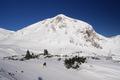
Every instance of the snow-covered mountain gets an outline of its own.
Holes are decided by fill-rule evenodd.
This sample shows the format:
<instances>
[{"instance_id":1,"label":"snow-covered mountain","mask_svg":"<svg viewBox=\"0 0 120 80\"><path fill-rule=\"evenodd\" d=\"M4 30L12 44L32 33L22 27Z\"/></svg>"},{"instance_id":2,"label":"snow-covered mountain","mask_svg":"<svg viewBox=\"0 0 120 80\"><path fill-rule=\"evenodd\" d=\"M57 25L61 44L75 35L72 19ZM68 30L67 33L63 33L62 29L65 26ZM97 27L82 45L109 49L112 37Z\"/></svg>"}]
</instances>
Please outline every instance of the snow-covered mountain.
<instances>
[{"instance_id":1,"label":"snow-covered mountain","mask_svg":"<svg viewBox=\"0 0 120 80\"><path fill-rule=\"evenodd\" d=\"M13 55L17 55L20 54L20 50L21 52L20 47L13 45L15 44L10 45L8 44L4 44L6 41L7 39L9 43L9 40L13 35L14 34L16 33L13 31L8 30L1 28L0 29L0 57Z\"/></svg>"},{"instance_id":2,"label":"snow-covered mountain","mask_svg":"<svg viewBox=\"0 0 120 80\"><path fill-rule=\"evenodd\" d=\"M51 18L49 18L31 25L24 28L15 32L3 29L0 29L0 80L57 80L109 80L120 80L119 73L120 75L120 52L120 35L112 37L106 37L99 34L95 31L91 25L83 21L71 18L66 16L62 14L61 14ZM79 68L75 70L66 68L64 63L64 59L74 57L75 55L80 56L85 56L86 58L86 63L79 65L80 67ZM30 53L33 53L32 56L37 56L37 58L33 58L28 60L23 60L25 59L25 55L21 55L21 54L25 54L27 49L29 49ZM43 51L43 49L47 49L49 53L53 54L53 55L48 56L50 55L43 55L38 53L44 52ZM46 63L46 66L44 66L44 63ZM34 54L39 54L37 55ZM67 56L65 55L68 54Z\"/></svg>"},{"instance_id":3,"label":"snow-covered mountain","mask_svg":"<svg viewBox=\"0 0 120 80\"><path fill-rule=\"evenodd\" d=\"M83 21L71 18L66 16L62 14L60 14L52 18L49 18L31 25L24 28L16 32L10 37L2 42L2 44L6 44L19 46L21 48L29 49L35 51L41 51L44 49L48 49L51 53L58 54L73 53L77 52L82 51L85 53L94 54L106 55L110 53L110 52L114 53L115 51L118 55L118 53L120 50L120 45L119 47L120 42L120 40L119 42L120 37L108 38L101 35L96 32L91 25ZM118 40L117 42L116 44L116 40Z\"/></svg>"},{"instance_id":4,"label":"snow-covered mountain","mask_svg":"<svg viewBox=\"0 0 120 80\"><path fill-rule=\"evenodd\" d=\"M8 37L14 33L14 31L7 30L2 28L0 28L0 40L2 40Z\"/></svg>"},{"instance_id":5,"label":"snow-covered mountain","mask_svg":"<svg viewBox=\"0 0 120 80\"><path fill-rule=\"evenodd\" d=\"M68 44L66 45L72 44L76 46L84 46L82 45L89 46L93 46L98 48L102 48L102 46L100 46L98 42L103 39L104 39L104 38L100 36L96 33L92 27L92 26L85 22L78 20L70 18L64 15L60 14L61 15L58 15L52 18L44 20L29 26L21 30L17 31L17 33L16 33L14 38L21 40L25 39L23 40L35 41L39 43L42 42L40 43L45 43L50 45L54 45L56 42L56 45L63 45Z\"/></svg>"}]
</instances>

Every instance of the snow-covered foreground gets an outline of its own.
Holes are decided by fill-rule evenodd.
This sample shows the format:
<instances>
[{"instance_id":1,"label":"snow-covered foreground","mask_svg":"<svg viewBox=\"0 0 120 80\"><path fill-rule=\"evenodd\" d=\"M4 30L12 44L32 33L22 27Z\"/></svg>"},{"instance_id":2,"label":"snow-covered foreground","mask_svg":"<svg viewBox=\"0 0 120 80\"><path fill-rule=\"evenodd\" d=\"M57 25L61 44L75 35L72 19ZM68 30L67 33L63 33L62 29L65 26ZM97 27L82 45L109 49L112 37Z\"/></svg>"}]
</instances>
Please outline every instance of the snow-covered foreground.
<instances>
[{"instance_id":1,"label":"snow-covered foreground","mask_svg":"<svg viewBox=\"0 0 120 80\"><path fill-rule=\"evenodd\" d=\"M34 59L22 61L16 60L17 61L11 60L4 59L6 60L1 59L0 62L0 80L120 80L119 73L120 75L120 63L110 60L105 60L103 59L99 60L87 59L87 63L82 64L78 70L71 69L67 69L64 65L64 59L63 59L59 61L58 62L58 58L42 58L42 57L38 59ZM45 61L47 65L45 66L43 66L43 64Z\"/></svg>"}]
</instances>

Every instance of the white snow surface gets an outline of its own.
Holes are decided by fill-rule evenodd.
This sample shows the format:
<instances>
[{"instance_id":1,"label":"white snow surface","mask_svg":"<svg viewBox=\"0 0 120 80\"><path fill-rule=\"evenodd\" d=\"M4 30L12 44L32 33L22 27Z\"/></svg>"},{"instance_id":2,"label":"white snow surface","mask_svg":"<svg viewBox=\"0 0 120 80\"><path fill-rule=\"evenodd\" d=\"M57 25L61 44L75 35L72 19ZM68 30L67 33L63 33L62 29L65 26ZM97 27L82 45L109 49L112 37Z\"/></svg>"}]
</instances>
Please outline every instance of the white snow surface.
<instances>
[{"instance_id":1,"label":"white snow surface","mask_svg":"<svg viewBox=\"0 0 120 80\"><path fill-rule=\"evenodd\" d=\"M120 75L120 63L107 60L95 60L89 59L87 62L87 63L82 64L79 69L75 70L73 69L69 69L65 68L65 67L62 60L60 61L56 60L59 58L49 58L43 59L45 58L41 58L39 59L33 59L25 61L21 61L3 60L1 58L0 63L0 80L120 80L119 73ZM43 66L44 61L45 62L47 63L47 66Z\"/></svg>"},{"instance_id":2,"label":"white snow surface","mask_svg":"<svg viewBox=\"0 0 120 80\"><path fill-rule=\"evenodd\" d=\"M7 38L15 32L13 31L8 30L1 28L0 29L0 40L4 40L2 39Z\"/></svg>"}]
</instances>

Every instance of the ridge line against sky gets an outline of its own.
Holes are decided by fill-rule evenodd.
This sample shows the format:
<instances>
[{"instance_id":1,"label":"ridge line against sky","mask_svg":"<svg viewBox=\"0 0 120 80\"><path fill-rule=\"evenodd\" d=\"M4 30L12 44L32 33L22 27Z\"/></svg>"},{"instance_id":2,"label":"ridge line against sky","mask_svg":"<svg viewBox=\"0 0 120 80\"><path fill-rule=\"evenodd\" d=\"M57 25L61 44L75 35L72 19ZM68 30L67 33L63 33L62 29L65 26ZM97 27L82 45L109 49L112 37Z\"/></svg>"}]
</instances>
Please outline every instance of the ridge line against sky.
<instances>
[{"instance_id":1,"label":"ridge line against sky","mask_svg":"<svg viewBox=\"0 0 120 80\"><path fill-rule=\"evenodd\" d=\"M96 31L97 32L103 35L108 36L119 35L120 33L120 0L83 0L0 0L0 27L6 29L15 31L23 28L27 26L42 20L53 17L59 14L63 14L69 17L77 19L82 20L92 25L93 27Z\"/></svg>"}]
</instances>

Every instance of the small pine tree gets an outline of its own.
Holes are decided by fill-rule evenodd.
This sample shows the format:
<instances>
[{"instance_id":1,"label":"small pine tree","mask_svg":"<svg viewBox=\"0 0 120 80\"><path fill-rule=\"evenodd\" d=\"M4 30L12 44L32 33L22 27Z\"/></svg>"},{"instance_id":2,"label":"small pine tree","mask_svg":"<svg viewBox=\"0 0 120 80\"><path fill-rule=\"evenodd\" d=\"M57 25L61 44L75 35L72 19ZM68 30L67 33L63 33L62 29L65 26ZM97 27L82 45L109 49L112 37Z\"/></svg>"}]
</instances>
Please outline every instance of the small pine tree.
<instances>
[{"instance_id":1,"label":"small pine tree","mask_svg":"<svg viewBox=\"0 0 120 80\"><path fill-rule=\"evenodd\" d=\"M48 55L48 53L47 49L44 49L44 55Z\"/></svg>"},{"instance_id":2,"label":"small pine tree","mask_svg":"<svg viewBox=\"0 0 120 80\"><path fill-rule=\"evenodd\" d=\"M29 51L28 49L25 56L25 59L29 59L33 57L32 56Z\"/></svg>"}]
</instances>

